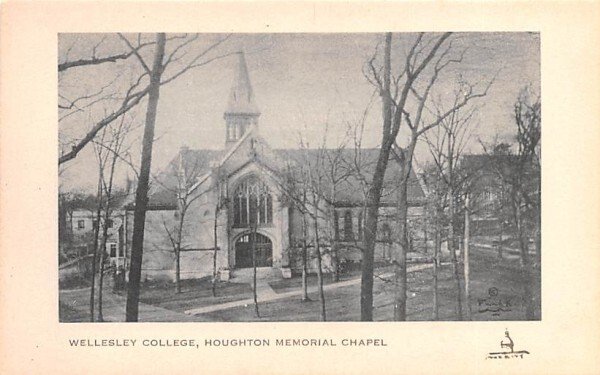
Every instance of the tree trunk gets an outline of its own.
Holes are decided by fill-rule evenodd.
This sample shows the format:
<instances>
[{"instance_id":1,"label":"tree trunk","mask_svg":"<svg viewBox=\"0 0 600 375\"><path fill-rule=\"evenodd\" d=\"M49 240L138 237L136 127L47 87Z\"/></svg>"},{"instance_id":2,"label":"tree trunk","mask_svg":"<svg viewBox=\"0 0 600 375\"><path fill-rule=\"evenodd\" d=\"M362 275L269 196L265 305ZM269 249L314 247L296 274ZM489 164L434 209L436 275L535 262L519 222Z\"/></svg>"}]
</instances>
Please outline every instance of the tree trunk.
<instances>
[{"instance_id":1,"label":"tree trunk","mask_svg":"<svg viewBox=\"0 0 600 375\"><path fill-rule=\"evenodd\" d=\"M433 320L439 320L439 313L438 290L438 275L439 255L441 252L441 231L439 219L439 215L436 215L435 232L434 257L433 255Z\"/></svg>"},{"instance_id":2,"label":"tree trunk","mask_svg":"<svg viewBox=\"0 0 600 375\"><path fill-rule=\"evenodd\" d=\"M322 259L319 241L318 226L318 219L315 213L314 222L314 232L315 247L317 263L317 273L319 293L319 299L321 303L321 320L326 322L326 304L323 287ZM315 206L319 205L315 202Z\"/></svg>"},{"instance_id":3,"label":"tree trunk","mask_svg":"<svg viewBox=\"0 0 600 375\"><path fill-rule=\"evenodd\" d=\"M91 279L90 302L90 322L94 322L95 294L96 272L97 268L96 268L98 260L98 246L100 226L100 218L102 206L102 184L101 175L99 171L98 186L98 192L97 196L98 202L96 213L96 217L97 223L94 229L93 256L92 262Z\"/></svg>"},{"instance_id":4,"label":"tree trunk","mask_svg":"<svg viewBox=\"0 0 600 375\"><path fill-rule=\"evenodd\" d=\"M308 284L307 280L308 274L308 259L307 246L308 226L305 213L302 213L302 220L303 218L302 225L303 232L302 247L302 301L310 301L307 290L308 290Z\"/></svg>"},{"instance_id":5,"label":"tree trunk","mask_svg":"<svg viewBox=\"0 0 600 375\"><path fill-rule=\"evenodd\" d=\"M394 260L394 274L395 282L394 305L394 321L406 321L407 285L407 268L406 257L409 245L407 235L407 212L408 208L407 201L407 182L410 166L402 165L402 180L399 185L398 190L398 201L397 214L399 237L399 245L395 253ZM404 161L407 162L406 158Z\"/></svg>"},{"instance_id":6,"label":"tree trunk","mask_svg":"<svg viewBox=\"0 0 600 375\"><path fill-rule=\"evenodd\" d=\"M175 255L176 259L176 293L181 293L181 253L183 233L183 229L185 222L185 215L188 207L186 201L182 206L180 201L179 216L179 221L177 229L176 238L176 242L174 248Z\"/></svg>"},{"instance_id":7,"label":"tree trunk","mask_svg":"<svg viewBox=\"0 0 600 375\"><path fill-rule=\"evenodd\" d=\"M332 204L330 217L331 219L331 238L332 236L331 243L333 270L333 281L338 283L339 279L339 264L337 240L336 234L337 230L338 223L336 219L335 212L335 208ZM335 202L336 196L336 184L332 182L331 193L331 202Z\"/></svg>"},{"instance_id":8,"label":"tree trunk","mask_svg":"<svg viewBox=\"0 0 600 375\"><path fill-rule=\"evenodd\" d=\"M212 293L213 297L217 297L216 290L217 278L218 274L217 269L217 262L218 234L218 211L219 213L218 207L219 206L215 207L215 211L213 231L214 240L213 261L213 268L212 289Z\"/></svg>"},{"instance_id":9,"label":"tree trunk","mask_svg":"<svg viewBox=\"0 0 600 375\"><path fill-rule=\"evenodd\" d=\"M255 254L256 250L256 226L253 226L251 234L251 252L252 256L253 274L253 298L256 317L260 319L259 307L257 297L257 275L256 258Z\"/></svg>"},{"instance_id":10,"label":"tree trunk","mask_svg":"<svg viewBox=\"0 0 600 375\"><path fill-rule=\"evenodd\" d=\"M166 38L164 33L158 33L156 39L157 41L153 65L150 77L149 95L143 139L142 150L141 165L136 194L134 213L134 222L129 279L126 309L126 322L138 322L138 310L143 252L143 247L146 211L148 199L149 176L150 172L154 137L154 132L160 87L160 82L163 68L162 64L165 48Z\"/></svg>"},{"instance_id":11,"label":"tree trunk","mask_svg":"<svg viewBox=\"0 0 600 375\"><path fill-rule=\"evenodd\" d=\"M98 292L98 321L103 322L103 288L105 268L106 256L106 250L108 235L108 223L110 219L110 191L106 195L106 204L102 238L102 243L100 247L101 251L100 262L99 285ZM100 226L100 219L99 224Z\"/></svg>"},{"instance_id":12,"label":"tree trunk","mask_svg":"<svg viewBox=\"0 0 600 375\"><path fill-rule=\"evenodd\" d=\"M391 73L391 53L392 33L386 33L384 53L383 88L381 93L383 104L383 128L382 145L380 150L371 185L368 191L366 200L367 214L365 222L364 239L364 245L362 261L361 278L361 321L373 321L373 280L374 252L377 232L378 216L378 210L380 202L383 183L391 149L395 138L389 133L392 123L392 104L390 95Z\"/></svg>"},{"instance_id":13,"label":"tree trunk","mask_svg":"<svg viewBox=\"0 0 600 375\"><path fill-rule=\"evenodd\" d=\"M104 281L105 263L106 259L105 258L105 247L103 247L100 259L100 271L99 275L98 298L98 321L103 323L103 285Z\"/></svg>"},{"instance_id":14,"label":"tree trunk","mask_svg":"<svg viewBox=\"0 0 600 375\"><path fill-rule=\"evenodd\" d=\"M467 320L471 320L470 293L470 287L469 282L470 278L469 271L470 273L469 254L470 228L469 200L469 198L467 195L465 205L465 212L464 235L464 244L463 248L464 260L464 271L465 293L466 312Z\"/></svg>"},{"instance_id":15,"label":"tree trunk","mask_svg":"<svg viewBox=\"0 0 600 375\"><path fill-rule=\"evenodd\" d=\"M181 284L180 265L180 255L181 253L180 244L178 244L177 247L175 254L176 256L176 291L177 293L181 293Z\"/></svg>"},{"instance_id":16,"label":"tree trunk","mask_svg":"<svg viewBox=\"0 0 600 375\"><path fill-rule=\"evenodd\" d=\"M536 239L537 263L541 269L541 260L542 262L541 255L541 187L538 183L537 200L537 204L534 208L536 212Z\"/></svg>"},{"instance_id":17,"label":"tree trunk","mask_svg":"<svg viewBox=\"0 0 600 375\"><path fill-rule=\"evenodd\" d=\"M336 240L334 239L331 244L332 250L333 260L332 258L333 268L333 273L332 277L334 282L338 282L340 273L339 266L338 249L338 245Z\"/></svg>"},{"instance_id":18,"label":"tree trunk","mask_svg":"<svg viewBox=\"0 0 600 375\"><path fill-rule=\"evenodd\" d=\"M455 200L454 177L454 154L452 149L454 142L451 141L453 136L452 132L449 132L447 145L448 149L448 174L449 214L448 241L448 248L451 254L453 266L453 270L456 286L457 296L456 294L457 308L456 312L458 320L463 320L462 309L462 290L460 278L459 262L456 255L454 227L455 211Z\"/></svg>"},{"instance_id":19,"label":"tree trunk","mask_svg":"<svg viewBox=\"0 0 600 375\"><path fill-rule=\"evenodd\" d=\"M368 206L366 222L364 234L365 238L361 269L361 321L373 321L373 293L374 249L377 231L378 211L379 199L376 198L380 195L380 188L378 193L374 182L367 200L369 202Z\"/></svg>"},{"instance_id":20,"label":"tree trunk","mask_svg":"<svg viewBox=\"0 0 600 375\"><path fill-rule=\"evenodd\" d=\"M521 256L521 270L523 282L523 298L526 311L526 320L535 320L535 311L532 290L531 291L532 286L531 267L528 248L528 241L525 237L523 225L523 221L520 202L517 198L513 198L513 207Z\"/></svg>"},{"instance_id":21,"label":"tree trunk","mask_svg":"<svg viewBox=\"0 0 600 375\"><path fill-rule=\"evenodd\" d=\"M453 274L455 281L457 294L456 297L456 314L458 320L463 320L462 309L462 289L460 277L459 263L458 259L456 255L455 243L454 226L454 217L455 213L454 204L454 194L453 189L450 189L449 206L449 218L450 220L448 228L448 248L450 252L453 266Z\"/></svg>"}]
</instances>

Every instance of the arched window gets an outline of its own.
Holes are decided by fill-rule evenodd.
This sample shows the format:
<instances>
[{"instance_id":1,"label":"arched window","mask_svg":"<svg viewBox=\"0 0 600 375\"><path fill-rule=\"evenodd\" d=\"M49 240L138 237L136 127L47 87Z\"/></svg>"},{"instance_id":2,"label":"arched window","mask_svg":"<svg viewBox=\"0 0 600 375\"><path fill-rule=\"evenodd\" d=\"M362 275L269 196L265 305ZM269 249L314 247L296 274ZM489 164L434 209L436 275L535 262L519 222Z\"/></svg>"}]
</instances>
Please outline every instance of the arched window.
<instances>
[{"instance_id":1,"label":"arched window","mask_svg":"<svg viewBox=\"0 0 600 375\"><path fill-rule=\"evenodd\" d=\"M233 196L234 204L234 227L248 227L252 224L267 224L272 223L272 197L267 185L262 182L255 177L249 177L238 185Z\"/></svg>"},{"instance_id":2,"label":"arched window","mask_svg":"<svg viewBox=\"0 0 600 375\"><path fill-rule=\"evenodd\" d=\"M391 233L391 229L388 223L383 223L381 229L381 233L382 231L381 237L382 241L386 243L390 243L392 242Z\"/></svg>"},{"instance_id":3,"label":"arched window","mask_svg":"<svg viewBox=\"0 0 600 375\"><path fill-rule=\"evenodd\" d=\"M358 230L358 240L361 241L362 241L363 237L363 218L364 214L363 211L360 211L358 215L357 232Z\"/></svg>"}]
</instances>

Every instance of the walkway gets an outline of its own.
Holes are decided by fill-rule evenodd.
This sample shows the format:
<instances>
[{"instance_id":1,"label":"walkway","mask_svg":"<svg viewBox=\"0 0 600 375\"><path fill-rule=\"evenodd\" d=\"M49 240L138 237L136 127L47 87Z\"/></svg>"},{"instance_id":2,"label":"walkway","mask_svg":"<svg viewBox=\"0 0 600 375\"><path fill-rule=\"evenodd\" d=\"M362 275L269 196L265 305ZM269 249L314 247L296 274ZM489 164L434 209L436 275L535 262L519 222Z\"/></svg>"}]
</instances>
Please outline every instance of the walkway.
<instances>
[{"instance_id":1,"label":"walkway","mask_svg":"<svg viewBox=\"0 0 600 375\"><path fill-rule=\"evenodd\" d=\"M266 281L257 283L258 303L266 302L298 296L302 294L302 290L301 289L278 294L274 292L268 283ZM255 302L252 298L224 303L212 305L194 309L186 310L184 314L196 315L251 305ZM338 288L360 284L362 278L356 278L327 285L323 287L324 291L332 290ZM409 266L406 272L413 272L422 270L433 267L433 264L419 264L417 265ZM312 287L307 289L310 294L318 291L318 287ZM379 278L387 278L393 276L393 274L389 273L384 275L380 275Z\"/></svg>"}]
</instances>

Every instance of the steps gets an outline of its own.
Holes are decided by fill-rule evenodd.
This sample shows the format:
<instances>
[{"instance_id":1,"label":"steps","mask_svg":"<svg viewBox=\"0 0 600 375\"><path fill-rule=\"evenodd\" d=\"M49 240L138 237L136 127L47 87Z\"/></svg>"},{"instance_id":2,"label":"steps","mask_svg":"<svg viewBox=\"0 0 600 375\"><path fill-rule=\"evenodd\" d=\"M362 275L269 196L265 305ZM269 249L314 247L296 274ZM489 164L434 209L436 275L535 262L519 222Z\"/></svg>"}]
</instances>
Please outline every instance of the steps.
<instances>
[{"instance_id":1,"label":"steps","mask_svg":"<svg viewBox=\"0 0 600 375\"><path fill-rule=\"evenodd\" d=\"M282 277L282 273L279 268L267 267L257 267L257 280L265 281L269 281L280 280ZM230 282L243 283L252 283L253 279L253 268L241 268L232 270Z\"/></svg>"}]
</instances>

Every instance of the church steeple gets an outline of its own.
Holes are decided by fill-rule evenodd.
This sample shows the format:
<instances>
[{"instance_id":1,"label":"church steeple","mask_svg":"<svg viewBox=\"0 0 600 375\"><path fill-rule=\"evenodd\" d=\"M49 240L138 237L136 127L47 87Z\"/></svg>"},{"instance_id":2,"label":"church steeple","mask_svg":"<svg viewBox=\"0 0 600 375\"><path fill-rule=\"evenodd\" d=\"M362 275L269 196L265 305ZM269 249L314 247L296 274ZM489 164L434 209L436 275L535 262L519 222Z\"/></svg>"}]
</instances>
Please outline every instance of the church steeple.
<instances>
[{"instance_id":1,"label":"church steeple","mask_svg":"<svg viewBox=\"0 0 600 375\"><path fill-rule=\"evenodd\" d=\"M241 50L238 54L238 66L236 70L232 87L230 92L228 104L224 114L224 118L226 123L226 146L238 141L251 125L257 125L260 113L254 99L254 95L250 81L244 54Z\"/></svg>"}]
</instances>

